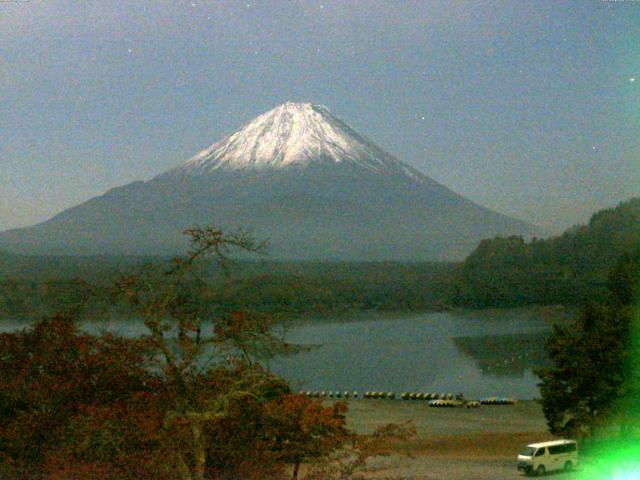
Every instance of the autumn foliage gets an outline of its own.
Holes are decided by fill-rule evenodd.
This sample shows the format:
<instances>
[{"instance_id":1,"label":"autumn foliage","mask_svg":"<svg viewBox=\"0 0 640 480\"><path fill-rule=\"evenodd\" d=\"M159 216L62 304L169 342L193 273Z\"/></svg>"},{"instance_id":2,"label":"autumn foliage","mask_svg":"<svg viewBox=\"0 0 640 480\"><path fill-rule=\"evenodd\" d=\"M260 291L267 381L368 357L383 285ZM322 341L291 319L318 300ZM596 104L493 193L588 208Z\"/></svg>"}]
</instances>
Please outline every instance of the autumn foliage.
<instances>
[{"instance_id":1,"label":"autumn foliage","mask_svg":"<svg viewBox=\"0 0 640 480\"><path fill-rule=\"evenodd\" d=\"M348 432L344 426L345 420L346 404L338 402L330 408L324 407L321 401L309 399L301 395L286 395L267 406L269 422L269 432L273 442L271 449L278 454L285 461L293 465L293 479L298 478L300 464L305 461L317 460L337 450L344 444L348 437Z\"/></svg>"},{"instance_id":2,"label":"autumn foliage","mask_svg":"<svg viewBox=\"0 0 640 480\"><path fill-rule=\"evenodd\" d=\"M297 348L273 334L271 318L246 311L219 311L212 300L210 287L200 279L196 264L208 256L221 267L227 262L227 256L234 248L253 253L262 247L243 234L227 235L215 229L190 230L192 248L186 257L176 259L168 269L151 268L122 278L114 284L113 299L126 307L145 326L145 333L135 339L108 334L91 335L81 330L70 315L58 314L21 331L0 334L0 479L118 479L166 479L173 480L298 478L302 464L335 465L343 451L352 461L347 470L358 468L383 440L392 437L394 431L373 440L350 433L345 426L346 405L340 402L327 406L320 401L292 394L286 382L272 375L260 365L262 360L295 352Z\"/></svg>"},{"instance_id":3,"label":"autumn foliage","mask_svg":"<svg viewBox=\"0 0 640 480\"><path fill-rule=\"evenodd\" d=\"M165 377L154 368L153 349L143 340L125 339L110 335L94 336L80 332L70 317L58 316L43 320L30 329L0 335L0 473L2 478L109 479L182 478L176 452L189 450L191 439L188 421L166 424L166 413L175 403ZM196 396L204 403L237 387L238 379L252 377L254 396L241 397L230 405L225 417L207 423L204 429L207 457L206 478L276 478L287 473L289 464L318 458L340 446L345 438L344 405L322 406L318 401L291 394L285 382L262 372L249 374L242 365L236 364L211 370L197 379Z\"/></svg>"},{"instance_id":4,"label":"autumn foliage","mask_svg":"<svg viewBox=\"0 0 640 480\"><path fill-rule=\"evenodd\" d=\"M0 453L3 463L2 478L26 478L23 476L48 473L47 477L71 478L77 474L86 478L97 477L106 470L120 478L127 478L133 465L142 475L151 474L145 468L157 447L161 411L147 409L149 403L162 404L164 391L161 379L146 368L150 352L144 341L124 339L108 335L97 337L79 332L71 318L59 315L37 323L33 328L16 333L0 335Z\"/></svg>"}]
</instances>

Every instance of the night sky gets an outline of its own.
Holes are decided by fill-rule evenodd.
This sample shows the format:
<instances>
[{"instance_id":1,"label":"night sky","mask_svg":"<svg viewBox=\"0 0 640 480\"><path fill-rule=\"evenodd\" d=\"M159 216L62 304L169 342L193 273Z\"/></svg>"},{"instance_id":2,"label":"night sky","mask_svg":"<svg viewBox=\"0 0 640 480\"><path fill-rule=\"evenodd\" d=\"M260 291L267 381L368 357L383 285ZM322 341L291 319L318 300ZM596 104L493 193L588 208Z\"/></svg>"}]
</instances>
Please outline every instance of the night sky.
<instances>
[{"instance_id":1,"label":"night sky","mask_svg":"<svg viewBox=\"0 0 640 480\"><path fill-rule=\"evenodd\" d=\"M485 206L556 231L587 220L594 211L640 194L640 1L403 1L241 1L47 1L1 0L0 5L0 229L30 225L112 188L139 179L147 179L180 163L264 111L288 100L318 102L388 151L461 194Z\"/></svg>"}]
</instances>

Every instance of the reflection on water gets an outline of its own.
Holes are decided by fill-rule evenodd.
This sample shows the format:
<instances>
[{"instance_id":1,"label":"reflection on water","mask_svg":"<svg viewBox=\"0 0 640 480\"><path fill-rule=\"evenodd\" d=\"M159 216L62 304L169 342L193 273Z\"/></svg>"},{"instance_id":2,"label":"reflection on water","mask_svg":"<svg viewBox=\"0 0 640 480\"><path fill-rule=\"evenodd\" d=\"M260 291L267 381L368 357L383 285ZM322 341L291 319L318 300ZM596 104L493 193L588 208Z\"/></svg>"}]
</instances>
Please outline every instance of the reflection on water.
<instances>
[{"instance_id":1,"label":"reflection on water","mask_svg":"<svg viewBox=\"0 0 640 480\"><path fill-rule=\"evenodd\" d=\"M463 392L468 398L496 395L512 396L523 399L538 397L537 380L531 369L545 364L543 341L551 331L551 319L528 311L498 311L500 312L430 313L391 316L377 313L365 313L354 316L291 322L287 326L286 335L287 341L314 347L293 356L271 361L269 367L292 382L294 387L312 390L405 391L452 393ZM128 336L138 336L146 333L144 325L138 320L114 320L105 322L85 322L83 328L92 333L107 331ZM23 323L2 322L0 331L13 331L28 326Z\"/></svg>"},{"instance_id":2,"label":"reflection on water","mask_svg":"<svg viewBox=\"0 0 640 480\"><path fill-rule=\"evenodd\" d=\"M475 360L477 366L483 374L499 377L522 376L533 367L547 367L549 363L544 347L550 332L543 333L500 335L466 336L453 338L455 346Z\"/></svg>"},{"instance_id":3,"label":"reflection on water","mask_svg":"<svg viewBox=\"0 0 640 480\"><path fill-rule=\"evenodd\" d=\"M551 322L527 311L458 314L446 313L428 313L390 317L378 314L364 314L348 320L328 321L309 321L292 325L288 333L288 340L298 343L320 345L310 351L272 362L271 369L293 381L296 386L310 390L352 390L442 392L463 393L468 397L503 395L529 399L538 396L537 379L531 369L545 364L544 341L551 331Z\"/></svg>"}]
</instances>

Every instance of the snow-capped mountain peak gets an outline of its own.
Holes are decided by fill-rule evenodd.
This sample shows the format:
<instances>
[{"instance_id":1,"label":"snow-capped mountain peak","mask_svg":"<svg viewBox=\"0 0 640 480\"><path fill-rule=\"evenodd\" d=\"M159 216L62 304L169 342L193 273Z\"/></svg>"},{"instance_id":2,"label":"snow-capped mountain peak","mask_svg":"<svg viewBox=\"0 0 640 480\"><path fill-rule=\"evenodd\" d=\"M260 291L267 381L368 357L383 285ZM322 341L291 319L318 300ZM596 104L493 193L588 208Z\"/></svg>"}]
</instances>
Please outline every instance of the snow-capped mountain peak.
<instances>
[{"instance_id":1,"label":"snow-capped mountain peak","mask_svg":"<svg viewBox=\"0 0 640 480\"><path fill-rule=\"evenodd\" d=\"M359 134L323 107L306 103L286 103L262 115L182 165L145 182L135 182L111 190L34 227L0 233L0 249L30 254L135 255L173 255L189 247L182 231L193 226L212 225L225 230L248 229L258 238L270 240L272 258L294 260L354 260L363 261L461 259L477 246L480 239L501 236L537 234L535 228L477 205L396 159Z\"/></svg>"},{"instance_id":2,"label":"snow-capped mountain peak","mask_svg":"<svg viewBox=\"0 0 640 480\"><path fill-rule=\"evenodd\" d=\"M338 163L343 162L352 162L368 169L380 172L399 172L414 178L425 177L387 153L370 141L361 136L345 123L330 112L326 107L309 103L287 102L257 117L229 136L203 150L177 169L180 173L193 174L202 174L211 173L216 170L278 169L296 165L305 165L317 161Z\"/></svg>"}]
</instances>

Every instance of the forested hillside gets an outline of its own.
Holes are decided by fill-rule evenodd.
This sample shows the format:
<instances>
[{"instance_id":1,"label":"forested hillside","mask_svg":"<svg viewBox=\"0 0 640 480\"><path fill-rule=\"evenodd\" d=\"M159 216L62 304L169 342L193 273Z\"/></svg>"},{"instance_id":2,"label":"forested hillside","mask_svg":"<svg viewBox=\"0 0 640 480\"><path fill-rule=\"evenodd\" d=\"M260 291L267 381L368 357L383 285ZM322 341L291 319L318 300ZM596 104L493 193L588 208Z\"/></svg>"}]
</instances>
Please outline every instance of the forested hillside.
<instances>
[{"instance_id":1,"label":"forested hillside","mask_svg":"<svg viewBox=\"0 0 640 480\"><path fill-rule=\"evenodd\" d=\"M608 274L624 253L635 251L640 245L640 198L636 198L609 209L603 210L593 215L588 224L570 229L562 235L545 240L535 239L527 243L520 237L497 238L482 241L472 254L457 268L447 297L447 301L455 305L471 307L500 307L536 304L578 304L596 296L603 296Z\"/></svg>"},{"instance_id":2,"label":"forested hillside","mask_svg":"<svg viewBox=\"0 0 640 480\"><path fill-rule=\"evenodd\" d=\"M440 308L454 264L436 263L405 263L391 262L369 263L345 262L337 263L285 262L256 262L240 261L230 265L231 271L228 277L211 265L204 267L202 274L215 287L209 299L223 310L245 308L266 313L317 314L359 310L413 311ZM33 319L60 311L72 311L78 318L97 318L107 315L111 307L109 288L118 276L138 271L144 264L152 264L161 272L169 269L171 259L158 257L37 257L5 255L0 257L0 319Z\"/></svg>"}]
</instances>

